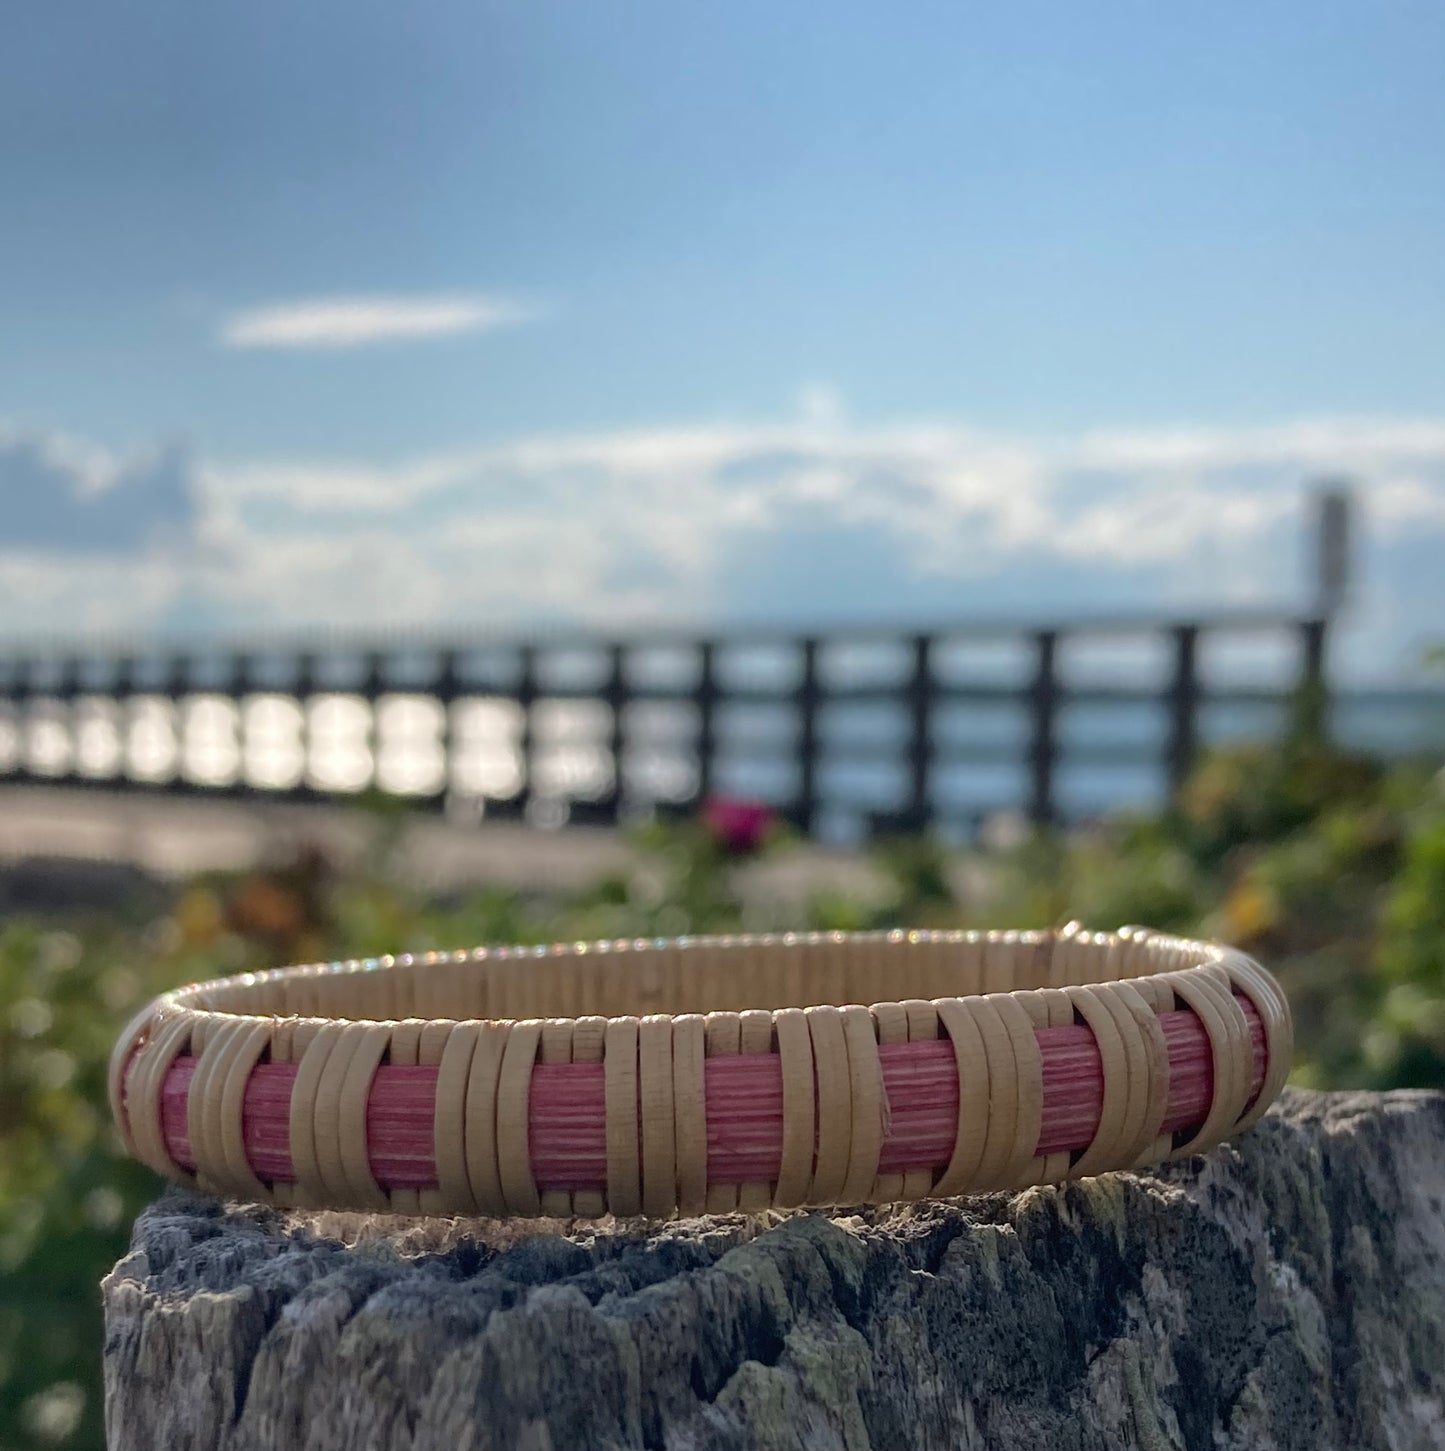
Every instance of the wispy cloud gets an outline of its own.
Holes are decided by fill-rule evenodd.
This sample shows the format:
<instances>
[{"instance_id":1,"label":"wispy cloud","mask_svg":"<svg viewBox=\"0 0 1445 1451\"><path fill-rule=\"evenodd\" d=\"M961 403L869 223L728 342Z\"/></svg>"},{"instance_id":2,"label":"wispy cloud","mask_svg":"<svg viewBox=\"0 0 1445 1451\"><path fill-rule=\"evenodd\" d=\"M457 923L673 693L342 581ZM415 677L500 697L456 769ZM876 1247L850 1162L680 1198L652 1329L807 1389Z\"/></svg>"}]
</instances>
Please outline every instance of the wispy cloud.
<instances>
[{"instance_id":1,"label":"wispy cloud","mask_svg":"<svg viewBox=\"0 0 1445 1451\"><path fill-rule=\"evenodd\" d=\"M833 397L809 395L791 419L694 424L521 438L471 450L415 456L390 465L339 458L205 460L196 472L192 549L155 549L147 532L146 591L130 590L81 553L76 520L21 531L0 542L0 629L42 614L59 627L101 619L122 628L200 619L242 629L288 623L529 625L546 619L621 629L652 622L767 617L784 622L1014 613L1033 618L1085 610L1187 609L1231 602L1305 603L1309 586L1301 544L1307 481L1328 473L1356 480L1362 513L1357 658L1382 669L1434 631L1445 609L1445 578L1434 565L1445 546L1445 420L1319 419L1244 430L1139 428L1044 438L984 432L949 423L876 425L851 422ZM72 441L48 443L45 456L75 479L71 487L138 508L145 499L120 485L123 461ZM69 559L54 547L67 530L77 534Z\"/></svg>"},{"instance_id":2,"label":"wispy cloud","mask_svg":"<svg viewBox=\"0 0 1445 1451\"><path fill-rule=\"evenodd\" d=\"M383 295L309 298L244 310L224 320L219 338L226 347L241 349L340 350L391 342L410 341L484 332L527 321L536 316L536 309L514 299L479 294Z\"/></svg>"}]
</instances>

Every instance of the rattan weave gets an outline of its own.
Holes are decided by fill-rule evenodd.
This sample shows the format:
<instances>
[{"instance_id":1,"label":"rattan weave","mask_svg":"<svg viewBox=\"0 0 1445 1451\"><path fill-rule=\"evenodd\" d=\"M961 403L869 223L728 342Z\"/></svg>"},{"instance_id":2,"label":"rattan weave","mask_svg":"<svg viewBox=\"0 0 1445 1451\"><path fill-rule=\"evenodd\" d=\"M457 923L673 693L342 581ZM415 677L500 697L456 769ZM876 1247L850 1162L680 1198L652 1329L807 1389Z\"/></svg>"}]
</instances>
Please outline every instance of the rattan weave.
<instances>
[{"instance_id":1,"label":"rattan weave","mask_svg":"<svg viewBox=\"0 0 1445 1451\"><path fill-rule=\"evenodd\" d=\"M130 1151L163 1174L220 1195L289 1205L439 1214L652 1216L895 1200L1022 1187L1196 1153L1249 1126L1276 1097L1291 1064L1289 1006L1272 976L1240 951L1133 928L1097 935L1074 926L1049 933L907 932L691 939L484 949L291 968L194 985L159 997L124 1030L111 1061L110 1090L115 1121Z\"/></svg>"}]
</instances>

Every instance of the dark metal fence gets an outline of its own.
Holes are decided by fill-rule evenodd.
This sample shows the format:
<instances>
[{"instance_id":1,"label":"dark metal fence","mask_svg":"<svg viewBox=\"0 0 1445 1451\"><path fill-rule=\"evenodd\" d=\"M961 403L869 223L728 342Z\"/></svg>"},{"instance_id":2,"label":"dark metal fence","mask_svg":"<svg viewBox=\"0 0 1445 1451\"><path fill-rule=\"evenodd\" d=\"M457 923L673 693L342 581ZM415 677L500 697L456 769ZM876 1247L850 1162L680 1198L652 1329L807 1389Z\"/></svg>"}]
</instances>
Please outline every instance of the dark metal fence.
<instances>
[{"instance_id":1,"label":"dark metal fence","mask_svg":"<svg viewBox=\"0 0 1445 1451\"><path fill-rule=\"evenodd\" d=\"M1233 714L1277 731L1292 698L1324 699L1326 621L1278 614L1236 614L1177 621L1133 619L1062 622L1052 627L967 623L917 633L856 630L795 636L761 633L607 641L559 639L512 644L404 640L120 650L40 650L0 660L0 777L24 780L327 800L373 790L558 825L563 820L610 823L650 809L685 809L717 792L763 798L807 832L846 816L864 835L956 824L965 831L1001 808L1047 823L1080 813L1060 791L1061 771L1094 773L1099 809L1114 804L1107 779L1122 772L1162 798L1178 788L1213 728ZM1227 678L1204 661L1218 641L1271 655L1266 679ZM1115 670L1080 674L1070 663L1080 652L1119 656ZM1081 736L1070 723L1086 715L1095 727Z\"/></svg>"}]
</instances>

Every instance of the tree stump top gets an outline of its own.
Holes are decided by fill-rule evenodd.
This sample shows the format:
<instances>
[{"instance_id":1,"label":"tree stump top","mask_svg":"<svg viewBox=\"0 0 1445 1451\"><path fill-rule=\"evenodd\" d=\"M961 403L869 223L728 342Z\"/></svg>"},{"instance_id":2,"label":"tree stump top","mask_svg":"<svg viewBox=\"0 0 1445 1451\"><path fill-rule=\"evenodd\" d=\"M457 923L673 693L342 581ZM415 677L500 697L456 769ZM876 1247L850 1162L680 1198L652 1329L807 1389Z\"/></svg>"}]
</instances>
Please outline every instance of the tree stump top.
<instances>
[{"instance_id":1,"label":"tree stump top","mask_svg":"<svg viewBox=\"0 0 1445 1451\"><path fill-rule=\"evenodd\" d=\"M258 1210L170 1191L138 1219L132 1250L105 1281L107 1420L112 1450L433 1451L566 1448L987 1448L1439 1447L1445 1433L1445 1095L1419 1092L1324 1095L1290 1091L1255 1130L1197 1160L1046 1189L843 1214L733 1216L667 1224L434 1221Z\"/></svg>"}]
</instances>

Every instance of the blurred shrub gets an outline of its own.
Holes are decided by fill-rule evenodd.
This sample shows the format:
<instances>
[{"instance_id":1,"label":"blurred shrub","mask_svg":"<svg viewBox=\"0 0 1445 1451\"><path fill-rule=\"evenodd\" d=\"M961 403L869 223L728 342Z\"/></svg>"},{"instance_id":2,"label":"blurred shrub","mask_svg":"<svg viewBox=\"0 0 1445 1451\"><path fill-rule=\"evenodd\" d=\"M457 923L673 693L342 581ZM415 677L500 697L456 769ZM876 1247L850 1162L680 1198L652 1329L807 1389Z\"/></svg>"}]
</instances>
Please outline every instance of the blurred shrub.
<instances>
[{"instance_id":1,"label":"blurred shrub","mask_svg":"<svg viewBox=\"0 0 1445 1451\"><path fill-rule=\"evenodd\" d=\"M105 1063L116 1028L152 994L178 982L283 963L473 944L731 932L762 926L740 887L751 858L788 847L787 833L762 812L714 810L693 821L652 823L635 831L636 863L564 901L543 902L493 888L437 903L403 887L388 840L360 870L341 876L314 850L271 871L199 878L177 892L160 920L81 922L65 933L18 921L0 930L0 1448L100 1447L98 1280L125 1250L130 1219L157 1189L151 1174L120 1156L104 1104ZM1297 1081L1323 1086L1445 1085L1445 801L1440 782L1421 770L1387 772L1298 732L1282 749L1240 748L1209 757L1189 783L1176 812L1154 818L1122 817L1065 835L1034 834L1009 849L960 855L925 837L886 842L873 854L881 888L865 902L836 892L820 895L789 927L837 930L916 926L1055 926L1073 918L1101 927L1130 922L1230 939L1262 956L1285 979L1298 1023Z\"/></svg>"},{"instance_id":2,"label":"blurred shrub","mask_svg":"<svg viewBox=\"0 0 1445 1451\"><path fill-rule=\"evenodd\" d=\"M1408 840L1403 865L1391 888L1386 905L1378 961L1384 993L1364 1043L1373 1081L1386 1086L1410 1084L1445 1088L1445 802L1438 791L1429 806L1420 812Z\"/></svg>"},{"instance_id":3,"label":"blurred shrub","mask_svg":"<svg viewBox=\"0 0 1445 1451\"><path fill-rule=\"evenodd\" d=\"M130 1219L155 1190L151 1173L120 1158L105 1106L105 1066L116 1028L168 979L165 972L147 968L134 936L99 930L85 938L17 923L0 930L0 1446L100 1446L103 1439L97 1363L101 1328L96 1284L126 1247Z\"/></svg>"}]
</instances>

